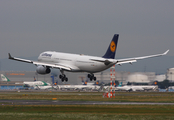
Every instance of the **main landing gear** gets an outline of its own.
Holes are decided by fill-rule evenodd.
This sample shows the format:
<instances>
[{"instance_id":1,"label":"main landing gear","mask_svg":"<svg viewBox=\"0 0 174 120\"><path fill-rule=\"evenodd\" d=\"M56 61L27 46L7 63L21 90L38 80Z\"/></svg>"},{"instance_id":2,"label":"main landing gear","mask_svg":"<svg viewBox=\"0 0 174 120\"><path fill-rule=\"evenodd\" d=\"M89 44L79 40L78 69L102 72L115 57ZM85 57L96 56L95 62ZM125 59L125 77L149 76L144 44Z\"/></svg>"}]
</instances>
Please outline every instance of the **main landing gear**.
<instances>
[{"instance_id":1,"label":"main landing gear","mask_svg":"<svg viewBox=\"0 0 174 120\"><path fill-rule=\"evenodd\" d=\"M67 83L68 79L66 76L67 75L62 74L64 75L59 75L59 77L62 81L62 82L66 81Z\"/></svg>"},{"instance_id":2,"label":"main landing gear","mask_svg":"<svg viewBox=\"0 0 174 120\"><path fill-rule=\"evenodd\" d=\"M65 72L61 70L59 71L63 74L59 75L59 77L63 83L65 80L67 83L68 79L64 73Z\"/></svg>"},{"instance_id":3,"label":"main landing gear","mask_svg":"<svg viewBox=\"0 0 174 120\"><path fill-rule=\"evenodd\" d=\"M91 82L92 80L96 81L96 76L95 78L94 74L88 74L88 78L89 78Z\"/></svg>"}]
</instances>

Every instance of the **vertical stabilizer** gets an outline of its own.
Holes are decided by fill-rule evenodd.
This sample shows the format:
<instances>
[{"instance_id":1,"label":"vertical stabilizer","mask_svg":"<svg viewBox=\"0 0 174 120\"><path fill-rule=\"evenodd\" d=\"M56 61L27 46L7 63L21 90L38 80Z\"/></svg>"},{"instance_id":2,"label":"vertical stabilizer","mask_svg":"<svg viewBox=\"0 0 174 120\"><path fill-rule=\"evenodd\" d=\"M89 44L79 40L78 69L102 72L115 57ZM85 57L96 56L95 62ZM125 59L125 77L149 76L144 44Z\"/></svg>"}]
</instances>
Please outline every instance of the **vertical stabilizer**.
<instances>
[{"instance_id":1,"label":"vertical stabilizer","mask_svg":"<svg viewBox=\"0 0 174 120\"><path fill-rule=\"evenodd\" d=\"M113 37L113 38L108 48L108 49L103 57L104 58L109 58L114 59L115 57L116 50L119 36L119 34L115 34Z\"/></svg>"},{"instance_id":2,"label":"vertical stabilizer","mask_svg":"<svg viewBox=\"0 0 174 120\"><path fill-rule=\"evenodd\" d=\"M88 80L84 81L82 81L82 85L87 85Z\"/></svg>"},{"instance_id":3,"label":"vertical stabilizer","mask_svg":"<svg viewBox=\"0 0 174 120\"><path fill-rule=\"evenodd\" d=\"M34 77L34 81L36 81L35 75Z\"/></svg>"},{"instance_id":4,"label":"vertical stabilizer","mask_svg":"<svg viewBox=\"0 0 174 120\"><path fill-rule=\"evenodd\" d=\"M7 82L11 81L5 76L6 75L1 74L1 80Z\"/></svg>"},{"instance_id":5,"label":"vertical stabilizer","mask_svg":"<svg viewBox=\"0 0 174 120\"><path fill-rule=\"evenodd\" d=\"M118 87L122 87L122 81L118 86Z\"/></svg>"},{"instance_id":6,"label":"vertical stabilizer","mask_svg":"<svg viewBox=\"0 0 174 120\"><path fill-rule=\"evenodd\" d=\"M43 85L40 86L47 86L48 84L46 82L42 81Z\"/></svg>"},{"instance_id":7,"label":"vertical stabilizer","mask_svg":"<svg viewBox=\"0 0 174 120\"><path fill-rule=\"evenodd\" d=\"M99 81L97 81L93 84L95 85L99 85Z\"/></svg>"}]
</instances>

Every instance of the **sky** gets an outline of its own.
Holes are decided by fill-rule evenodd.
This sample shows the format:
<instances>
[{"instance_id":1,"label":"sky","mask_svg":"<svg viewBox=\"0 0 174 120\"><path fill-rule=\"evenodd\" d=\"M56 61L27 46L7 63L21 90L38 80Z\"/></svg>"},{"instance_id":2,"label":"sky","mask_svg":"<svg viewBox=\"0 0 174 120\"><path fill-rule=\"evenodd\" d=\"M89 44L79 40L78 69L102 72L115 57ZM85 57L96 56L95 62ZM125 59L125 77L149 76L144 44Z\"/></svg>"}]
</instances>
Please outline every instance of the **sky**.
<instances>
[{"instance_id":1,"label":"sky","mask_svg":"<svg viewBox=\"0 0 174 120\"><path fill-rule=\"evenodd\" d=\"M95 56L103 56L105 53L114 34L119 34L119 39L117 49L116 58L137 57L147 55L162 53L169 49L170 50L167 56L174 56L174 15L174 0L106 0L90 0L86 1L76 0L50 0L52 1L44 0L0 0L0 59L8 59L8 53L12 53L12 56L25 58L28 57L39 56L40 53L47 50L61 52L83 54Z\"/></svg>"}]
</instances>

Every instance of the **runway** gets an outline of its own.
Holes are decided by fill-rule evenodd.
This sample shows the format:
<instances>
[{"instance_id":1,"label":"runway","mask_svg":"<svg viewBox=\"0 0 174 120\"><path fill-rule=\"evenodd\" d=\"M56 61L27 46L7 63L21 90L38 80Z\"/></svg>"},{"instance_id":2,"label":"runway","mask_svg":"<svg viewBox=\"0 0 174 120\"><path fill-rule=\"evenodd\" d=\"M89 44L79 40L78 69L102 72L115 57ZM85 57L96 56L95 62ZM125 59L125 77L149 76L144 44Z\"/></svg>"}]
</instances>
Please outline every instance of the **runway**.
<instances>
[{"instance_id":1,"label":"runway","mask_svg":"<svg viewBox=\"0 0 174 120\"><path fill-rule=\"evenodd\" d=\"M174 103L161 103L145 102L110 102L94 101L67 101L51 100L0 100L0 105L174 105Z\"/></svg>"}]
</instances>

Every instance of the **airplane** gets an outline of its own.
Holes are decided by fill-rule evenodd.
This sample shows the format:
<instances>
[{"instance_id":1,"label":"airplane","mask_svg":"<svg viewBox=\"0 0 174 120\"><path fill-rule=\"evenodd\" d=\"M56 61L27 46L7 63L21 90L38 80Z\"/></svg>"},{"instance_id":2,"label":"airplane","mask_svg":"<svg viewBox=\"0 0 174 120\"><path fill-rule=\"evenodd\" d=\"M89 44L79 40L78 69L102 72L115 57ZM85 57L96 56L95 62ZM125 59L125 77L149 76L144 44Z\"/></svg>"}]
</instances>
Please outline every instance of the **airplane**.
<instances>
[{"instance_id":1,"label":"airplane","mask_svg":"<svg viewBox=\"0 0 174 120\"><path fill-rule=\"evenodd\" d=\"M136 85L138 86L133 85L135 86L128 86L118 87L120 88L116 87L116 89L130 91L143 91L148 90L146 91L150 90L154 90L158 88L158 86L153 86L149 85L143 86Z\"/></svg>"},{"instance_id":2,"label":"airplane","mask_svg":"<svg viewBox=\"0 0 174 120\"><path fill-rule=\"evenodd\" d=\"M121 90L130 91L141 91L150 90L154 90L158 88L158 86L156 85L126 85L122 86L118 86L114 88L117 90ZM122 83L122 82L121 81L121 83Z\"/></svg>"},{"instance_id":3,"label":"airplane","mask_svg":"<svg viewBox=\"0 0 174 120\"><path fill-rule=\"evenodd\" d=\"M90 90L88 89L92 90L96 89L96 90L100 89L100 86L98 86L99 81L97 81L94 83L88 84L88 80L84 81L83 79L82 81L82 85L58 85L56 86L60 89L67 89L80 90L86 89Z\"/></svg>"},{"instance_id":4,"label":"airplane","mask_svg":"<svg viewBox=\"0 0 174 120\"><path fill-rule=\"evenodd\" d=\"M86 82L82 85L86 85L86 89L97 90L98 90L102 87L100 86L99 85L99 81L95 81L94 83L89 83L87 79Z\"/></svg>"},{"instance_id":5,"label":"airplane","mask_svg":"<svg viewBox=\"0 0 174 120\"><path fill-rule=\"evenodd\" d=\"M144 90L142 87L138 86L124 85L126 86L116 87L115 88L116 90L120 90L131 91L139 91L137 90L142 91Z\"/></svg>"},{"instance_id":6,"label":"airplane","mask_svg":"<svg viewBox=\"0 0 174 120\"><path fill-rule=\"evenodd\" d=\"M45 86L36 86L38 85L34 86L35 91L36 90L40 89L38 90L44 90L53 89L57 89L57 86L53 86L49 85Z\"/></svg>"},{"instance_id":7,"label":"airplane","mask_svg":"<svg viewBox=\"0 0 174 120\"><path fill-rule=\"evenodd\" d=\"M29 82L25 82L24 80L23 85L24 87L28 87L41 86L49 86L50 84L43 81L39 81ZM5 76L6 75L1 74L1 80L7 82L11 81ZM14 84L21 84L17 82L17 83Z\"/></svg>"},{"instance_id":8,"label":"airplane","mask_svg":"<svg viewBox=\"0 0 174 120\"><path fill-rule=\"evenodd\" d=\"M80 90L86 89L95 90L93 89L99 90L100 88L100 86L96 85L58 85L56 86L60 89L67 89Z\"/></svg>"},{"instance_id":9,"label":"airplane","mask_svg":"<svg viewBox=\"0 0 174 120\"><path fill-rule=\"evenodd\" d=\"M174 86L169 86L168 89L174 89Z\"/></svg>"},{"instance_id":10,"label":"airplane","mask_svg":"<svg viewBox=\"0 0 174 120\"><path fill-rule=\"evenodd\" d=\"M122 86L122 82L120 82L119 86L118 84L117 86L115 82L112 82L112 88L121 87ZM102 87L105 89L110 89L111 86L110 85L106 85Z\"/></svg>"},{"instance_id":11,"label":"airplane","mask_svg":"<svg viewBox=\"0 0 174 120\"><path fill-rule=\"evenodd\" d=\"M29 87L38 86L46 86L50 85L50 84L43 81L38 81L30 82L26 82L24 81L23 83L25 87Z\"/></svg>"},{"instance_id":12,"label":"airplane","mask_svg":"<svg viewBox=\"0 0 174 120\"><path fill-rule=\"evenodd\" d=\"M10 81L5 75L1 74L1 80L5 82L9 82Z\"/></svg>"},{"instance_id":13,"label":"airplane","mask_svg":"<svg viewBox=\"0 0 174 120\"><path fill-rule=\"evenodd\" d=\"M82 85L99 85L99 81L95 81L94 83L89 83L88 80L84 81L82 79Z\"/></svg>"},{"instance_id":14,"label":"airplane","mask_svg":"<svg viewBox=\"0 0 174 120\"><path fill-rule=\"evenodd\" d=\"M115 59L115 56L119 34L115 34L105 54L101 57L93 56L89 56L81 54L76 54L66 53L51 51L46 51L41 53L38 58L38 61L29 60L25 59L18 58L16 57L12 57L10 53L8 53L9 59L18 61L23 62L30 63L36 65L36 70L38 74L48 74L51 72L51 68L55 68L60 70L61 74L60 73L59 77L62 81L68 81L68 79L64 73L64 71L73 72L85 72L89 73L87 77L91 79L89 80L96 80L96 78L94 75L94 73L100 72L109 68L116 64L117 65L121 65L126 63L130 63L131 64L135 62L137 62L137 60L154 57L166 55L169 51L169 50L161 54L151 55L147 56L130 58L122 59Z\"/></svg>"},{"instance_id":15,"label":"airplane","mask_svg":"<svg viewBox=\"0 0 174 120\"><path fill-rule=\"evenodd\" d=\"M24 83L23 81L24 87L34 87L35 88L37 86L49 86L50 84L51 83L47 83L43 81L36 81L36 78L34 76L34 82L29 81L27 82L24 81Z\"/></svg>"},{"instance_id":16,"label":"airplane","mask_svg":"<svg viewBox=\"0 0 174 120\"><path fill-rule=\"evenodd\" d=\"M65 89L71 89L75 90L79 89L83 89L87 87L86 85L57 85L58 89L62 90Z\"/></svg>"}]
</instances>

